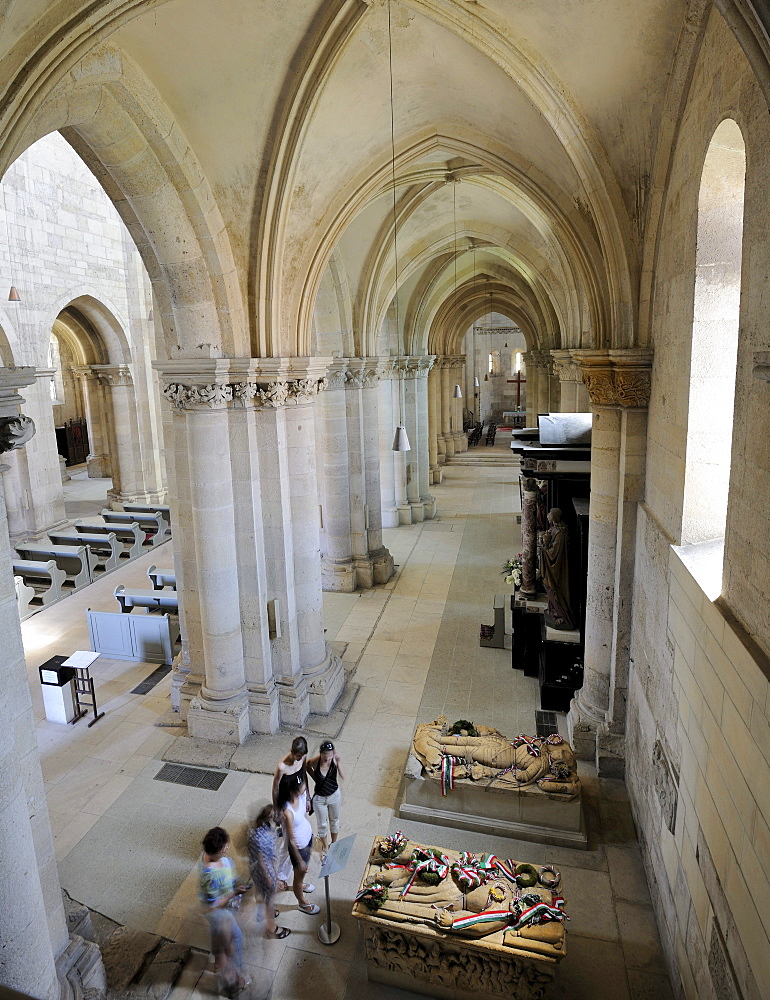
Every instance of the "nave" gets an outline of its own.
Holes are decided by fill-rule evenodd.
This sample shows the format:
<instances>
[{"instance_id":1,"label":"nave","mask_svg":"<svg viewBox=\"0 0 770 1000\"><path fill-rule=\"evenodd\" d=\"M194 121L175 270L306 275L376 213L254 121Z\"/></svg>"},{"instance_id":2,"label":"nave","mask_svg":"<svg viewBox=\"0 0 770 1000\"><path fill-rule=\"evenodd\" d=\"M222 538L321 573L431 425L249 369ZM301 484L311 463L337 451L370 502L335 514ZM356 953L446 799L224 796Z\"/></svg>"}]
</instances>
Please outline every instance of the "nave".
<instances>
[{"instance_id":1,"label":"nave","mask_svg":"<svg viewBox=\"0 0 770 1000\"><path fill-rule=\"evenodd\" d=\"M394 815L395 800L415 725L441 714L497 727L506 734L533 733L538 681L511 669L510 650L480 649L477 626L491 617L491 595L506 589L499 574L503 558L518 551L518 493L512 466L450 466L436 492L442 514L435 520L386 530L386 543L399 567L389 584L355 594L324 594L324 615L328 641L346 644L343 660L359 690L335 743L344 764L342 836L357 834L348 868L330 879L333 913L343 932L338 944L326 948L316 938L320 918L300 914L291 892L278 895L279 922L293 931L284 941L263 939L251 901L244 910L245 962L254 980L248 1000L340 1000L405 1000L408 993L367 982L362 942L349 910L374 836L399 829L427 843L554 865L562 872L569 916L568 957L559 968L557 997L572 1000L634 1000L651 995L664 1000L671 994L624 784L613 779L597 779L591 764L580 762L590 842L588 851L557 848L398 820ZM114 610L113 588L121 583L143 586L148 564L172 558L168 543L23 623L40 753L62 886L71 896L117 922L152 931L198 948L177 984L171 1000L195 1000L217 994L208 954L208 930L197 905L195 864L202 834L215 823L225 826L237 844L245 822L269 799L272 769L296 732L256 737L258 773L231 770L217 792L171 785L153 780L181 730L169 709L170 674L147 695L130 694L155 665L101 659L96 670L99 705L107 715L91 729L44 722L36 667L56 651L88 647L84 608ZM305 731L312 754L323 737L320 728ZM309 867L319 903L318 854ZM510 442L502 436L493 450L502 452ZM80 489L77 502L88 503L87 489Z\"/></svg>"}]
</instances>

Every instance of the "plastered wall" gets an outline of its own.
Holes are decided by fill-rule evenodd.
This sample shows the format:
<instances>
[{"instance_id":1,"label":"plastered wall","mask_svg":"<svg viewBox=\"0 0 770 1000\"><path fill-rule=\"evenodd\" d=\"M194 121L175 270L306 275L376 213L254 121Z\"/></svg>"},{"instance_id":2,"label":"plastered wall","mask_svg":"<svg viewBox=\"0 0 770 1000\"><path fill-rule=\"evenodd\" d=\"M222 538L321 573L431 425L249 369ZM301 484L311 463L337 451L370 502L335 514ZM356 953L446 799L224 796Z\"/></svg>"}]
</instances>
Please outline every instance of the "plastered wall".
<instances>
[{"instance_id":1,"label":"plastered wall","mask_svg":"<svg viewBox=\"0 0 770 1000\"><path fill-rule=\"evenodd\" d=\"M753 351L767 350L767 294L770 260L768 176L770 172L770 118L756 81L720 14L712 10L697 60L671 164L657 264L653 327L655 354L649 422L646 498L638 517L629 695L627 779L663 939L681 995L702 1000L732 995L754 998L770 996L770 740L766 651L770 646L770 510L766 487L770 461L769 406L767 387L752 377ZM747 149L740 333L722 600L710 600L677 549L682 535L698 194L702 165L714 130L726 116L739 123Z\"/></svg>"}]
</instances>

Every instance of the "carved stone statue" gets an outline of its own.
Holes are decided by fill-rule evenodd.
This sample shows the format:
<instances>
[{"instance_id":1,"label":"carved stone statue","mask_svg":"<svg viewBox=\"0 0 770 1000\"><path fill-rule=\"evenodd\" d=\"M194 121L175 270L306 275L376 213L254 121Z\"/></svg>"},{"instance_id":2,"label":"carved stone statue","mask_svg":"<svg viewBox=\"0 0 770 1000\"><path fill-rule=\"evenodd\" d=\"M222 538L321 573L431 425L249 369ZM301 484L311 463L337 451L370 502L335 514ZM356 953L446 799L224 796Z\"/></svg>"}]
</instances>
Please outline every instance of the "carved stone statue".
<instances>
[{"instance_id":1,"label":"carved stone statue","mask_svg":"<svg viewBox=\"0 0 770 1000\"><path fill-rule=\"evenodd\" d=\"M23 414L16 416L8 416L0 417L0 453L22 448L35 434L35 425L33 419Z\"/></svg>"},{"instance_id":2,"label":"carved stone statue","mask_svg":"<svg viewBox=\"0 0 770 1000\"><path fill-rule=\"evenodd\" d=\"M547 617L551 620L548 624L557 629L570 630L575 628L575 619L571 610L568 568L568 530L559 508L552 508L548 514L549 528L540 535L540 572L548 599Z\"/></svg>"},{"instance_id":3,"label":"carved stone statue","mask_svg":"<svg viewBox=\"0 0 770 1000\"><path fill-rule=\"evenodd\" d=\"M418 724L413 741L413 752L429 777L442 781L448 768L452 768L452 780L467 780L520 788L535 784L542 790L570 799L578 794L580 786L575 756L569 744L558 733L548 737L530 737L521 735L511 740L493 728L460 723L452 727L444 715L433 722Z\"/></svg>"}]
</instances>

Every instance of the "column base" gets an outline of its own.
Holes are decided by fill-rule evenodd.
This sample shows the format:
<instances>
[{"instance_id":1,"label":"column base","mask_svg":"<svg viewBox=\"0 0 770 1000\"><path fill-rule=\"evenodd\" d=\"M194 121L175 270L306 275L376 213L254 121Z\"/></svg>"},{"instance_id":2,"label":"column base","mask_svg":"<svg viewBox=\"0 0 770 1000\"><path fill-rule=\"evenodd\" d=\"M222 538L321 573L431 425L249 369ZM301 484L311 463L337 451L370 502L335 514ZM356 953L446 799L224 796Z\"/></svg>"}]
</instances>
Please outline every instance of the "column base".
<instances>
[{"instance_id":1,"label":"column base","mask_svg":"<svg viewBox=\"0 0 770 1000\"><path fill-rule=\"evenodd\" d=\"M56 970L61 990L62 1000L93 996L105 996L107 991L107 978L99 945L73 933L67 946L56 961Z\"/></svg>"},{"instance_id":2,"label":"column base","mask_svg":"<svg viewBox=\"0 0 770 1000\"><path fill-rule=\"evenodd\" d=\"M344 688L345 677L341 659L335 654L327 642L325 659L314 668L304 670L302 679L307 685L311 713L326 714L332 711Z\"/></svg>"},{"instance_id":3,"label":"column base","mask_svg":"<svg viewBox=\"0 0 770 1000\"><path fill-rule=\"evenodd\" d=\"M124 503L134 504L151 505L154 503L165 504L167 491L163 490L155 491L136 491L108 490L107 497L110 508L114 510L121 510Z\"/></svg>"},{"instance_id":4,"label":"column base","mask_svg":"<svg viewBox=\"0 0 770 1000\"><path fill-rule=\"evenodd\" d=\"M275 684L271 682L270 686L257 686L249 688L248 697L248 712L249 730L253 733L273 734L279 730L281 722L279 700Z\"/></svg>"},{"instance_id":5,"label":"column base","mask_svg":"<svg viewBox=\"0 0 770 1000\"><path fill-rule=\"evenodd\" d=\"M408 504L403 505L399 505L396 509L398 517L398 525L408 525L412 524L412 507Z\"/></svg>"},{"instance_id":6,"label":"column base","mask_svg":"<svg viewBox=\"0 0 770 1000\"><path fill-rule=\"evenodd\" d=\"M240 745L245 741L249 731L249 721L248 704L245 698L234 704L224 711L215 710L205 706L202 700L199 696L190 702L187 718L188 733L192 737L229 744Z\"/></svg>"},{"instance_id":7,"label":"column base","mask_svg":"<svg viewBox=\"0 0 770 1000\"><path fill-rule=\"evenodd\" d=\"M355 591L358 585L357 574L357 568L353 563L352 559L340 562L335 561L326 556L322 556L321 567L322 590L329 592L336 592L351 593Z\"/></svg>"},{"instance_id":8,"label":"column base","mask_svg":"<svg viewBox=\"0 0 770 1000\"><path fill-rule=\"evenodd\" d=\"M354 558L354 569L356 585L356 589L371 589L374 584L374 575L372 562L368 555Z\"/></svg>"},{"instance_id":9,"label":"column base","mask_svg":"<svg viewBox=\"0 0 770 1000\"><path fill-rule=\"evenodd\" d=\"M280 724L287 727L302 728L310 712L310 706L308 684L304 677L300 676L277 681L276 686L278 697Z\"/></svg>"},{"instance_id":10,"label":"column base","mask_svg":"<svg viewBox=\"0 0 770 1000\"><path fill-rule=\"evenodd\" d=\"M420 498L423 506L423 520L432 520L436 514L436 499L431 495L429 494Z\"/></svg>"},{"instance_id":11,"label":"column base","mask_svg":"<svg viewBox=\"0 0 770 1000\"><path fill-rule=\"evenodd\" d=\"M443 477L443 468L438 464L435 466L430 468L430 485L436 485L441 484Z\"/></svg>"},{"instance_id":12,"label":"column base","mask_svg":"<svg viewBox=\"0 0 770 1000\"><path fill-rule=\"evenodd\" d=\"M454 455L455 451L455 444L453 436L451 434L444 437L445 445L445 461L450 457Z\"/></svg>"},{"instance_id":13,"label":"column base","mask_svg":"<svg viewBox=\"0 0 770 1000\"><path fill-rule=\"evenodd\" d=\"M393 557L387 548L383 547L380 549L369 553L371 561L373 574L373 585L383 584L388 582L394 574L395 566Z\"/></svg>"},{"instance_id":14,"label":"column base","mask_svg":"<svg viewBox=\"0 0 770 1000\"><path fill-rule=\"evenodd\" d=\"M381 512L382 528L394 528L398 526L402 522L400 522L398 509L395 507L382 508Z\"/></svg>"},{"instance_id":15,"label":"column base","mask_svg":"<svg viewBox=\"0 0 770 1000\"><path fill-rule=\"evenodd\" d=\"M109 457L105 455L89 456L86 462L87 472L88 478L112 478L112 469Z\"/></svg>"},{"instance_id":16,"label":"column base","mask_svg":"<svg viewBox=\"0 0 770 1000\"><path fill-rule=\"evenodd\" d=\"M417 523L421 522L425 519L424 508L423 504L421 500L415 500L408 502L411 509L411 523Z\"/></svg>"},{"instance_id":17,"label":"column base","mask_svg":"<svg viewBox=\"0 0 770 1000\"><path fill-rule=\"evenodd\" d=\"M577 697L572 700L567 718L568 739L578 759L590 761L596 766L598 776L625 779L625 734L611 734L605 720L599 719L587 712Z\"/></svg>"}]
</instances>

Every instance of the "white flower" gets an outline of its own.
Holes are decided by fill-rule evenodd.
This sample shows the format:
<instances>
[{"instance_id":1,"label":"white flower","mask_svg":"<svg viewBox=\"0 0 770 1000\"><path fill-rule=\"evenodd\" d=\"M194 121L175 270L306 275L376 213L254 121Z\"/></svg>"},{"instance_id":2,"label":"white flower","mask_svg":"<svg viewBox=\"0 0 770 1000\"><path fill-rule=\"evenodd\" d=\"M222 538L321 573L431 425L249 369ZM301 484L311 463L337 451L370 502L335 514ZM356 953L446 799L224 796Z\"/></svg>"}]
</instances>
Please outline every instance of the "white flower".
<instances>
[{"instance_id":1,"label":"white flower","mask_svg":"<svg viewBox=\"0 0 770 1000\"><path fill-rule=\"evenodd\" d=\"M513 574L506 576L505 579L506 584L511 585L516 585L516 579L514 574Z\"/></svg>"}]
</instances>

